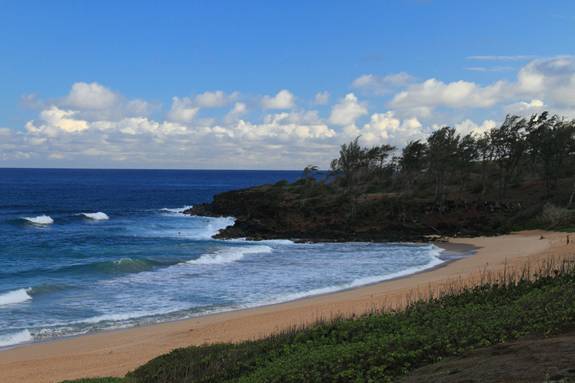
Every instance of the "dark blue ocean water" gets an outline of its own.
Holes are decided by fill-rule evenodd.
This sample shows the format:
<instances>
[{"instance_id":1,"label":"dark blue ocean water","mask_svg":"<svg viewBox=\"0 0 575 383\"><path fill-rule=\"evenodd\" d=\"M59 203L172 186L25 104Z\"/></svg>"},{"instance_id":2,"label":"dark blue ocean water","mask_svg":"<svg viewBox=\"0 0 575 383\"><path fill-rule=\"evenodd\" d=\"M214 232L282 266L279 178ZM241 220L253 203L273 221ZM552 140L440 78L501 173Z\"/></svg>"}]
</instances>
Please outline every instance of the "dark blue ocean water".
<instances>
[{"instance_id":1,"label":"dark blue ocean water","mask_svg":"<svg viewBox=\"0 0 575 383\"><path fill-rule=\"evenodd\" d=\"M211 236L220 229L233 223L233 218L209 218L184 216L181 212L184 207L210 200L215 193L283 180L293 181L301 177L301 172L269 171L73 170L0 169L0 347L104 330L185 318L197 315L279 302L361 285L417 271L438 264L439 249L429 245L347 243L329 244L297 244L287 241L212 240Z\"/></svg>"}]
</instances>

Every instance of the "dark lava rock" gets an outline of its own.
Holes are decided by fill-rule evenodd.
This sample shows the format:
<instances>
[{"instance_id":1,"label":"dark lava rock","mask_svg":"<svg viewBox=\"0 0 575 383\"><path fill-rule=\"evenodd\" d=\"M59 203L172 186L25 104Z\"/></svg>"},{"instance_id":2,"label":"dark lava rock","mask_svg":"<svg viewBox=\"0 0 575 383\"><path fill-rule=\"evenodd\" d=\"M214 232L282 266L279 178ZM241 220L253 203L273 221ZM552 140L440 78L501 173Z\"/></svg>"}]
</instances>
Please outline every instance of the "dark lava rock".
<instances>
[{"instance_id":1,"label":"dark lava rock","mask_svg":"<svg viewBox=\"0 0 575 383\"><path fill-rule=\"evenodd\" d=\"M196 205L184 213L192 215L209 216L231 216L236 218L235 224L221 231L216 238L290 239L306 241L425 241L430 236L459 236L492 235L507 232L507 220L521 209L520 204L478 201L450 200L440 204L433 201L402 198L395 195L375 194L364 194L357 198L327 190L325 186L317 186L313 189L293 186L264 185L253 188L226 192L216 195L211 203Z\"/></svg>"}]
</instances>

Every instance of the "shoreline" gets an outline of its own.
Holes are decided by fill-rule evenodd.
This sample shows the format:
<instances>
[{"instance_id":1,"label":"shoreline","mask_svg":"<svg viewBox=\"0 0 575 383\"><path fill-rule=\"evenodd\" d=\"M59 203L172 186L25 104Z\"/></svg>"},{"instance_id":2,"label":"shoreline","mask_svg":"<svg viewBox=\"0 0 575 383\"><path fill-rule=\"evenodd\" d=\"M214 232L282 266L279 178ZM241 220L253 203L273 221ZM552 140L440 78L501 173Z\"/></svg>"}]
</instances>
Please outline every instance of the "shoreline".
<instances>
[{"instance_id":1,"label":"shoreline","mask_svg":"<svg viewBox=\"0 0 575 383\"><path fill-rule=\"evenodd\" d=\"M341 290L300 298L290 301L203 315L186 319L123 329L118 329L37 343L24 344L0 351L0 382L58 382L65 379L100 376L120 376L144 363L154 357L179 347L221 342L233 342L259 338L290 327L306 325L318 320L339 316L354 316L380 308L400 308L427 291L439 289L457 278L471 281L484 271L495 271L514 262L524 262L533 257L545 257L562 252L561 239L565 234L536 231L518 233L494 237L462 238L452 238L449 243L432 243L448 252L464 253L460 258L444 260L441 264L407 275ZM472 250L474 256L465 256ZM575 246L571 245L571 252L575 251Z\"/></svg>"},{"instance_id":2,"label":"shoreline","mask_svg":"<svg viewBox=\"0 0 575 383\"><path fill-rule=\"evenodd\" d=\"M439 243L429 242L428 243L444 250L436 258L441 261L440 263L415 271L402 275L394 276L388 278L384 277L380 280L354 286L344 287L340 289L314 294L306 295L293 299L289 299L284 301L255 303L249 306L225 309L218 311L205 311L188 317L126 327L112 328L99 330L82 334L66 335L60 337L34 341L29 341L6 346L0 347L0 353L18 348L31 346L39 344L44 344L106 333L111 333L133 329L172 323L183 322L194 319L229 313L256 309L264 307L270 307L312 298L368 287L391 281L399 280L447 266L448 264L464 257L473 256L476 250L475 246L463 244L456 244L444 242ZM427 243L412 243L408 242L404 244L423 245ZM444 253L449 253L446 259ZM403 273L401 271L390 275ZM331 286L326 287L326 289L330 288Z\"/></svg>"}]
</instances>

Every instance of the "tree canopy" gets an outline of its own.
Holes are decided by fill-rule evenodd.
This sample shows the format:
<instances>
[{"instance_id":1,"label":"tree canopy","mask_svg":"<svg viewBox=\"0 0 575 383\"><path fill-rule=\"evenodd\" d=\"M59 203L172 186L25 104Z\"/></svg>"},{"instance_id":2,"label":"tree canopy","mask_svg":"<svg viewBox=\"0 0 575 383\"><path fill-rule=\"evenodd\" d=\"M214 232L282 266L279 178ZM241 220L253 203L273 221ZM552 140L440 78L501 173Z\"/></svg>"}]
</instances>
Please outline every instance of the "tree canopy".
<instances>
[{"instance_id":1,"label":"tree canopy","mask_svg":"<svg viewBox=\"0 0 575 383\"><path fill-rule=\"evenodd\" d=\"M575 120L570 120L544 112L527 118L509 114L501 125L481 134L460 135L453 127L443 127L430 133L426 140L411 141L400 150L387 144L370 147L361 147L359 137L340 147L339 156L331 162L332 183L337 187L342 187L350 193L357 193L360 185L377 185L381 192L418 193L442 201L454 193L464 194L491 195L500 200L505 199L510 189L524 182L541 182L546 196L551 197L558 187L558 180L575 176Z\"/></svg>"}]
</instances>

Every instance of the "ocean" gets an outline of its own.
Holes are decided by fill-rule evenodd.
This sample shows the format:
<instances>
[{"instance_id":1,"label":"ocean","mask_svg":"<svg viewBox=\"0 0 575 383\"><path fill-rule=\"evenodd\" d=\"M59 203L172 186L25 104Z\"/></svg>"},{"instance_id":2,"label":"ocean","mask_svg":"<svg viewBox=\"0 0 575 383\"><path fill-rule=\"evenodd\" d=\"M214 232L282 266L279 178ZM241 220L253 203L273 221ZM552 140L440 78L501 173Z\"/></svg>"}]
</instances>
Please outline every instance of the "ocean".
<instances>
[{"instance_id":1,"label":"ocean","mask_svg":"<svg viewBox=\"0 0 575 383\"><path fill-rule=\"evenodd\" d=\"M417 272L441 264L441 248L424 244L337 243L296 244L288 240L261 241L233 240L214 240L210 236L233 222L233 218L190 217L180 213L188 206L208 201L219 192L283 180L293 181L302 176L300 171L123 170L21 169L0 169L0 347L9 347L19 344L187 318L200 315L282 302L355 287Z\"/></svg>"}]
</instances>

